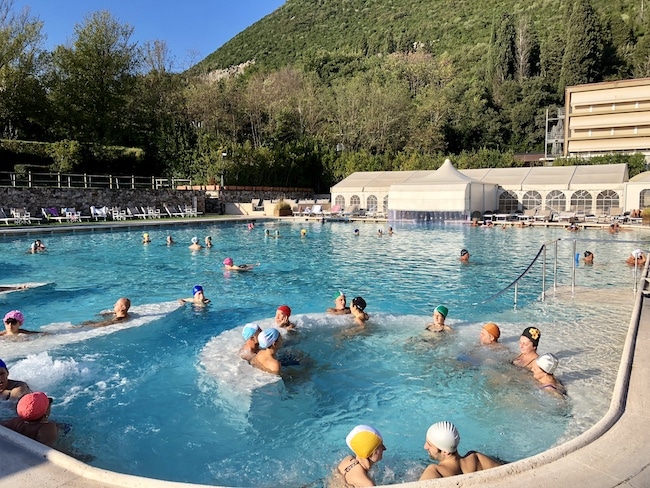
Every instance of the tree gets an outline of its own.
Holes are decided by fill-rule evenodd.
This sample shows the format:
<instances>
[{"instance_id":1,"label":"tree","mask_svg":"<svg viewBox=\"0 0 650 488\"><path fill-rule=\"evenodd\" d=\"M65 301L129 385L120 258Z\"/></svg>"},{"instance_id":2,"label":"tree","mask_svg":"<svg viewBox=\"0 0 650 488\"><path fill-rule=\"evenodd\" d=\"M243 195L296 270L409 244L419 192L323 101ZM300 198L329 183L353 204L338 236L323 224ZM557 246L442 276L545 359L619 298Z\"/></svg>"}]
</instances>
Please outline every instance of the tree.
<instances>
[{"instance_id":1,"label":"tree","mask_svg":"<svg viewBox=\"0 0 650 488\"><path fill-rule=\"evenodd\" d=\"M499 84L506 80L514 78L516 61L515 58L516 32L512 15L508 13L503 13L493 32L493 37L490 49L489 72L491 81L495 84Z\"/></svg>"},{"instance_id":2,"label":"tree","mask_svg":"<svg viewBox=\"0 0 650 488\"><path fill-rule=\"evenodd\" d=\"M589 0L577 0L573 6L567 28L567 35L558 89L559 94L563 94L566 87L575 85L602 81L602 61L604 46L602 29L596 14Z\"/></svg>"},{"instance_id":3,"label":"tree","mask_svg":"<svg viewBox=\"0 0 650 488\"><path fill-rule=\"evenodd\" d=\"M515 49L515 79L520 83L539 72L539 44L533 27L528 17L523 16L518 19L516 26Z\"/></svg>"},{"instance_id":4,"label":"tree","mask_svg":"<svg viewBox=\"0 0 650 488\"><path fill-rule=\"evenodd\" d=\"M127 108L129 95L132 91L141 57L136 45L130 41L133 28L126 24L120 24L106 11L98 11L86 17L83 23L75 26L76 38L70 47L66 46L58 46L53 54L54 74L52 97L59 112L60 120L65 121L64 132L66 136L84 141L106 144L122 144L129 131Z\"/></svg>"}]
</instances>

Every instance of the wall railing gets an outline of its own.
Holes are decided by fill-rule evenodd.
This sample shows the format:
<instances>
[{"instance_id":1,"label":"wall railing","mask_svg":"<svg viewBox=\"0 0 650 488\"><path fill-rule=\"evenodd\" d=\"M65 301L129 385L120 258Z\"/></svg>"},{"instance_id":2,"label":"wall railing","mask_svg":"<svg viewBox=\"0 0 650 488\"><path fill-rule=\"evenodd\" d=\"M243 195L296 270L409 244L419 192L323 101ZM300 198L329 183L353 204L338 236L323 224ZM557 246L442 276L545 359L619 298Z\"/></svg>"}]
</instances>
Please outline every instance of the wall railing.
<instances>
[{"instance_id":1,"label":"wall railing","mask_svg":"<svg viewBox=\"0 0 650 488\"><path fill-rule=\"evenodd\" d=\"M86 188L109 189L153 189L187 187L193 186L190 178L164 178L152 176L120 175L106 175L62 173L41 173L28 171L24 173L6 172L0 172L0 187L27 188Z\"/></svg>"}]
</instances>

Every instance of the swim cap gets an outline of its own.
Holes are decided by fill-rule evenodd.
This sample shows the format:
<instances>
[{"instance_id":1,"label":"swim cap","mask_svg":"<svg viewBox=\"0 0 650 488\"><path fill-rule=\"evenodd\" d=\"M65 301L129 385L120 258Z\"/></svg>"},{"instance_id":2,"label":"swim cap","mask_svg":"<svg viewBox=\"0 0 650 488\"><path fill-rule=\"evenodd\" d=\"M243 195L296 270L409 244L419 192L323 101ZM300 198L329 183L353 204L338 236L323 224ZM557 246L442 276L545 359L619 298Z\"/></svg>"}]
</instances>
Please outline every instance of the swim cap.
<instances>
[{"instance_id":1,"label":"swim cap","mask_svg":"<svg viewBox=\"0 0 650 488\"><path fill-rule=\"evenodd\" d=\"M23 419L27 421L33 421L39 419L45 415L50 404L50 400L44 392L34 392L23 396L19 401L17 405L17 414Z\"/></svg>"},{"instance_id":2,"label":"swim cap","mask_svg":"<svg viewBox=\"0 0 650 488\"><path fill-rule=\"evenodd\" d=\"M437 312L441 314L442 316L446 318L448 314L448 308L442 305L438 305L434 310L434 313Z\"/></svg>"},{"instance_id":3,"label":"swim cap","mask_svg":"<svg viewBox=\"0 0 650 488\"><path fill-rule=\"evenodd\" d=\"M4 316L4 321L6 321L9 319L14 319L19 322L21 326L24 322L24 315L18 310L13 310L9 312Z\"/></svg>"},{"instance_id":4,"label":"swim cap","mask_svg":"<svg viewBox=\"0 0 650 488\"><path fill-rule=\"evenodd\" d=\"M592 255L593 253L589 251L585 251L584 254L585 257L588 257Z\"/></svg>"},{"instance_id":5,"label":"swim cap","mask_svg":"<svg viewBox=\"0 0 650 488\"><path fill-rule=\"evenodd\" d=\"M301 235L306 235L307 232L306 229L301 229Z\"/></svg>"},{"instance_id":6,"label":"swim cap","mask_svg":"<svg viewBox=\"0 0 650 488\"><path fill-rule=\"evenodd\" d=\"M145 239L149 237L149 234L147 233L143 233L143 236Z\"/></svg>"},{"instance_id":7,"label":"swim cap","mask_svg":"<svg viewBox=\"0 0 650 488\"><path fill-rule=\"evenodd\" d=\"M345 297L345 295L340 289L336 295L335 294L335 299L336 299L342 296Z\"/></svg>"},{"instance_id":8,"label":"swim cap","mask_svg":"<svg viewBox=\"0 0 650 488\"><path fill-rule=\"evenodd\" d=\"M468 249L463 249L460 251L460 255L462 256L466 256L465 255L469 254L467 250Z\"/></svg>"},{"instance_id":9,"label":"swim cap","mask_svg":"<svg viewBox=\"0 0 650 488\"><path fill-rule=\"evenodd\" d=\"M262 349L266 349L270 347L275 344L278 339L280 335L279 331L274 328L264 329L259 335L258 340L259 345Z\"/></svg>"},{"instance_id":10,"label":"swim cap","mask_svg":"<svg viewBox=\"0 0 650 488\"><path fill-rule=\"evenodd\" d=\"M552 375L555 371L557 367L559 361L554 355L550 353L546 353L536 359L537 365L545 372Z\"/></svg>"},{"instance_id":11,"label":"swim cap","mask_svg":"<svg viewBox=\"0 0 650 488\"><path fill-rule=\"evenodd\" d=\"M196 285L193 287L192 294L194 295L198 293L203 291L203 289L200 285Z\"/></svg>"},{"instance_id":12,"label":"swim cap","mask_svg":"<svg viewBox=\"0 0 650 488\"><path fill-rule=\"evenodd\" d=\"M432 424L427 431L426 440L431 444L443 451L450 453L456 452L460 439L459 433L454 425L447 421Z\"/></svg>"},{"instance_id":13,"label":"swim cap","mask_svg":"<svg viewBox=\"0 0 650 488\"><path fill-rule=\"evenodd\" d=\"M254 336L257 331L261 331L261 327L260 326L256 324L250 323L251 324L246 324L243 329L242 334L243 338L246 340Z\"/></svg>"},{"instance_id":14,"label":"swim cap","mask_svg":"<svg viewBox=\"0 0 650 488\"><path fill-rule=\"evenodd\" d=\"M276 309L282 312L282 313L288 317L291 315L291 310L289 306L285 305L282 305L280 306Z\"/></svg>"},{"instance_id":15,"label":"swim cap","mask_svg":"<svg viewBox=\"0 0 650 488\"><path fill-rule=\"evenodd\" d=\"M358 233L359 231L358 227L357 229L354 229L354 233Z\"/></svg>"},{"instance_id":16,"label":"swim cap","mask_svg":"<svg viewBox=\"0 0 650 488\"><path fill-rule=\"evenodd\" d=\"M365 300L361 297L355 297L352 301L352 305L353 305L358 308L362 311L365 310L365 309L367 305Z\"/></svg>"},{"instance_id":17,"label":"swim cap","mask_svg":"<svg viewBox=\"0 0 650 488\"><path fill-rule=\"evenodd\" d=\"M533 327L529 327L525 329L524 330L521 335L530 339L533 344L535 348L537 347L541 336L541 332L537 328Z\"/></svg>"},{"instance_id":18,"label":"swim cap","mask_svg":"<svg viewBox=\"0 0 650 488\"><path fill-rule=\"evenodd\" d=\"M357 425L346 437L346 442L348 446L358 457L366 459L372 455L373 453L383 442L382 436L377 430L370 426L366 425Z\"/></svg>"},{"instance_id":19,"label":"swim cap","mask_svg":"<svg viewBox=\"0 0 650 488\"><path fill-rule=\"evenodd\" d=\"M8 370L8 369L5 362L4 361L0 359L0 369L3 368Z\"/></svg>"},{"instance_id":20,"label":"swim cap","mask_svg":"<svg viewBox=\"0 0 650 488\"><path fill-rule=\"evenodd\" d=\"M198 237L194 236L196 237L192 237L191 241L193 244L197 244L198 242Z\"/></svg>"},{"instance_id":21,"label":"swim cap","mask_svg":"<svg viewBox=\"0 0 650 488\"><path fill-rule=\"evenodd\" d=\"M643 251L642 250L637 248L631 253L634 258L638 259L643 255Z\"/></svg>"},{"instance_id":22,"label":"swim cap","mask_svg":"<svg viewBox=\"0 0 650 488\"><path fill-rule=\"evenodd\" d=\"M496 341L500 336L500 330L498 326L494 323L490 322L491 323L486 323L483 327L489 334L493 336Z\"/></svg>"},{"instance_id":23,"label":"swim cap","mask_svg":"<svg viewBox=\"0 0 650 488\"><path fill-rule=\"evenodd\" d=\"M224 259L223 264L226 266L232 266L234 264L232 258L228 257Z\"/></svg>"}]
</instances>

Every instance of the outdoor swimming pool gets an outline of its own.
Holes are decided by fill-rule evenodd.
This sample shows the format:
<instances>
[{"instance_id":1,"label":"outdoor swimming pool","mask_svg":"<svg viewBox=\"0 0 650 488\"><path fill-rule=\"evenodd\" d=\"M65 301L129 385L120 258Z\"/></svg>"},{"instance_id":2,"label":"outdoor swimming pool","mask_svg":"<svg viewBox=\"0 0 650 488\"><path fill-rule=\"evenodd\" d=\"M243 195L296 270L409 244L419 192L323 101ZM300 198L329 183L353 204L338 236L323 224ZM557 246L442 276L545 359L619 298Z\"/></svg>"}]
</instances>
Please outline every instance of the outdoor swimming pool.
<instances>
[{"instance_id":1,"label":"outdoor swimming pool","mask_svg":"<svg viewBox=\"0 0 650 488\"><path fill-rule=\"evenodd\" d=\"M1 238L3 283L50 281L52 286L0 296L2 313L18 307L26 314L25 328L50 331L49 336L0 343L0 357L9 364L12 378L24 380L54 397L52 419L71 425L60 447L101 468L162 479L229 486L318 486L347 451L343 438L355 424L370 423L382 432L388 450L373 471L377 484L416 480L428 461L422 446L427 426L439 420L452 420L461 432L460 452L476 449L512 462L536 453L586 430L606 412L632 307L633 270L622 263L636 242L648 242L647 235L631 231L614 235L596 229L573 235L561 229L483 229L460 225L396 227L396 235L377 237L377 224L359 224L360 237L353 236L351 223L266 223L249 232L245 223L221 223L201 226L148 229L154 242L143 247L140 230ZM475 305L510 283L529 263L543 243L558 237L592 239L578 242L578 251L593 250L596 264L576 269L577 285L596 289L587 303L553 299L537 302L541 289L541 265L521 284L518 310L512 309L512 291L487 304ZM286 351L301 364L290 367L285 381L276 381L233 357L241 342L240 328L249 321L269 327L277 305L289 303L300 332L286 342ZM569 389L569 400L564 403L536 389L530 377L506 363L516 352L519 333L530 324L542 330L539 352L554 352L561 360L557 375ZM345 338L340 332L350 326L349 318L324 315L338 290L365 297L371 317L368 334ZM130 322L101 329L70 329L69 325L95 318L98 311L110 308L119 295L131 297L136 317ZM435 305L447 304L454 333L437 339L421 335ZM489 356L477 346L478 331L486 320L500 324L505 351ZM212 303L204 310L178 306L177 298L190 296L194 284L201 284ZM560 243L559 284L569 285L573 250L571 241ZM231 255L236 263L262 263L251 273L224 273L220 261ZM212 235L215 247L192 254L187 248L192 236ZM50 251L36 255L24 253L33 237L42 237ZM470 249L471 263L464 266L457 260L460 248ZM264 238L263 229L280 230L280 238ZM163 244L168 232L179 243L169 248Z\"/></svg>"}]
</instances>

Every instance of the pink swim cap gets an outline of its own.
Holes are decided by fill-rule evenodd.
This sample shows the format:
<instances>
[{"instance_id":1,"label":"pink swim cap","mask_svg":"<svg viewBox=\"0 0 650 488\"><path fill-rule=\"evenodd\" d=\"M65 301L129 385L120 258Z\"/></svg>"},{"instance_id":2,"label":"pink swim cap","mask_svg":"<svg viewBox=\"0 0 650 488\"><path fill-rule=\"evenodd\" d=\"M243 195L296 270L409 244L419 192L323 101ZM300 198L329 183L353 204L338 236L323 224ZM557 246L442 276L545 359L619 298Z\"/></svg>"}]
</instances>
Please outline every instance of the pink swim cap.
<instances>
[{"instance_id":1,"label":"pink swim cap","mask_svg":"<svg viewBox=\"0 0 650 488\"><path fill-rule=\"evenodd\" d=\"M9 312L4 316L4 321L6 321L9 319L14 319L18 321L21 326L24 322L24 315L18 310L13 310Z\"/></svg>"},{"instance_id":2,"label":"pink swim cap","mask_svg":"<svg viewBox=\"0 0 650 488\"><path fill-rule=\"evenodd\" d=\"M40 419L45 415L50 404L50 400L44 392L35 392L23 396L19 401L17 405L17 414L23 419L27 421L34 421Z\"/></svg>"},{"instance_id":3,"label":"pink swim cap","mask_svg":"<svg viewBox=\"0 0 650 488\"><path fill-rule=\"evenodd\" d=\"M226 266L231 266L233 265L233 261L232 258L228 257L224 259L223 264Z\"/></svg>"}]
</instances>

